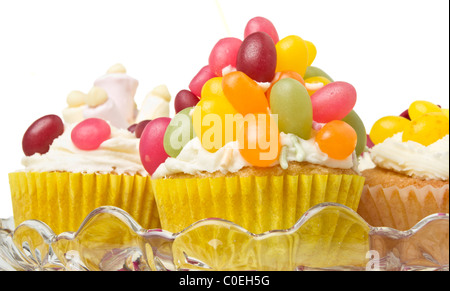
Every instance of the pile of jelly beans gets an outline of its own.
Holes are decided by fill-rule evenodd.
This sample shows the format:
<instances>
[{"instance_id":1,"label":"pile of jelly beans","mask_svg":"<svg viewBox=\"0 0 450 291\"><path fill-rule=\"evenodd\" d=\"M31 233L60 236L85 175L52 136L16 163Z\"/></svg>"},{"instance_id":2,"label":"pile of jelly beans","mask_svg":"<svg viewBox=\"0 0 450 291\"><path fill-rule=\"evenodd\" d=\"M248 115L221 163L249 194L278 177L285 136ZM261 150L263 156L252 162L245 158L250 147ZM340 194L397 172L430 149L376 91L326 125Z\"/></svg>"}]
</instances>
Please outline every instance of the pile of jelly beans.
<instances>
[{"instance_id":1,"label":"pile of jelly beans","mask_svg":"<svg viewBox=\"0 0 450 291\"><path fill-rule=\"evenodd\" d=\"M322 70L312 65L317 53L316 48L313 43L295 35L291 35L280 39L274 26L267 18L255 17L248 22L245 28L243 40L233 37L221 38L211 50L207 65L203 66L189 83L189 90L183 89L175 97L176 116L171 120L167 120L163 125L156 124L159 134L148 138L148 144L142 145L143 138L141 138L141 151L144 155L143 164L151 175L156 163L152 153L154 147L163 147L167 156L176 157L184 145L195 136L199 137L204 148L213 153L230 141L238 141L241 155L252 165L263 167L272 165L280 153L280 132L295 134L303 139L315 138L319 149L333 159L345 159L355 151L361 155L366 145L366 132L362 121L353 109L356 101L356 92L352 85L345 82L336 82ZM226 118L232 116L245 117L251 115L256 116L234 126L230 132ZM261 159L262 154L270 152L266 144L276 144L277 154L265 159ZM159 144L152 144L150 140L159 140ZM194 134L185 132L193 129ZM273 122L276 115L277 123Z\"/></svg>"},{"instance_id":2,"label":"pile of jelly beans","mask_svg":"<svg viewBox=\"0 0 450 291\"><path fill-rule=\"evenodd\" d=\"M407 110L398 116L386 116L381 118L374 123L369 135L371 140L375 145L381 143L386 139L398 133L402 133L402 142L413 141L426 146L432 144L445 136L449 134L449 109L444 109L439 106L427 101L418 100L412 103Z\"/></svg>"}]
</instances>

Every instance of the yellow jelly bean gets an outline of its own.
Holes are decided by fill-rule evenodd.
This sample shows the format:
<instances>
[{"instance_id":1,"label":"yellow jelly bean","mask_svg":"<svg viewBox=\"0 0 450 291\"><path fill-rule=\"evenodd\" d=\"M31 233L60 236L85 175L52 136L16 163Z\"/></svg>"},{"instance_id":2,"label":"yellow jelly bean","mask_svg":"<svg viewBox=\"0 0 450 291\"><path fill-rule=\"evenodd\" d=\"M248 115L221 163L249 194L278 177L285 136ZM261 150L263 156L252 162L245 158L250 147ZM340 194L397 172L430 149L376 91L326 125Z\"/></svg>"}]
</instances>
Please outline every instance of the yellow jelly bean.
<instances>
[{"instance_id":1,"label":"yellow jelly bean","mask_svg":"<svg viewBox=\"0 0 450 291\"><path fill-rule=\"evenodd\" d=\"M308 65L308 47L306 42L298 36L292 35L284 38L279 41L276 45L277 57L277 61L276 72L287 71L294 71L298 73L303 77L305 75L306 69Z\"/></svg>"},{"instance_id":2,"label":"yellow jelly bean","mask_svg":"<svg viewBox=\"0 0 450 291\"><path fill-rule=\"evenodd\" d=\"M387 138L391 137L395 134L402 131L409 125L411 121L405 118L398 116L387 116L381 118L375 122L369 134L370 138L375 145L382 142Z\"/></svg>"},{"instance_id":3,"label":"yellow jelly bean","mask_svg":"<svg viewBox=\"0 0 450 291\"><path fill-rule=\"evenodd\" d=\"M307 44L308 54L308 59L307 66L311 66L317 54L317 50L315 46L312 42L305 40L306 46Z\"/></svg>"},{"instance_id":4,"label":"yellow jelly bean","mask_svg":"<svg viewBox=\"0 0 450 291\"><path fill-rule=\"evenodd\" d=\"M215 152L229 142L236 140L236 128L228 126L227 122L228 118L234 116L237 112L224 95L221 84L222 82L222 77L216 77L218 78L213 78L206 82L202 89L201 99L197 104L194 109L192 118L194 130L196 134L200 139L203 147L210 152Z\"/></svg>"},{"instance_id":5,"label":"yellow jelly bean","mask_svg":"<svg viewBox=\"0 0 450 291\"><path fill-rule=\"evenodd\" d=\"M425 146L432 144L445 136L449 134L449 120L444 113L440 112L433 112L429 113L426 113L419 117L411 121L411 123L405 129L402 138L403 142L410 141L414 141L419 143Z\"/></svg>"},{"instance_id":6,"label":"yellow jelly bean","mask_svg":"<svg viewBox=\"0 0 450 291\"><path fill-rule=\"evenodd\" d=\"M427 101L423 101L419 100L420 101L416 101L411 104L408 110L409 115L411 120L413 120L417 118L426 113L437 112L441 112L441 108L436 105L432 103Z\"/></svg>"},{"instance_id":7,"label":"yellow jelly bean","mask_svg":"<svg viewBox=\"0 0 450 291\"><path fill-rule=\"evenodd\" d=\"M313 77L312 77L305 79L305 86L310 96L316 92L318 90L324 86L332 82L326 78L322 76L315 76Z\"/></svg>"},{"instance_id":8,"label":"yellow jelly bean","mask_svg":"<svg viewBox=\"0 0 450 291\"><path fill-rule=\"evenodd\" d=\"M444 114L448 119L449 117L449 109L441 109Z\"/></svg>"}]
</instances>

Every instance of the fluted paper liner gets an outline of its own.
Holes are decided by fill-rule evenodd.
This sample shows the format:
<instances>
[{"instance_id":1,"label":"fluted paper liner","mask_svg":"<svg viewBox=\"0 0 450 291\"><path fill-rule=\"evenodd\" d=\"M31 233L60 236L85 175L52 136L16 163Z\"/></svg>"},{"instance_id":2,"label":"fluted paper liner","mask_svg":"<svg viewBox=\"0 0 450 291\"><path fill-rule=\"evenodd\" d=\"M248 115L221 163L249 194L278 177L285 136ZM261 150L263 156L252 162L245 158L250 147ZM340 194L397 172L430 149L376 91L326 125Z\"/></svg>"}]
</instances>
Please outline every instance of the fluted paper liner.
<instances>
[{"instance_id":1,"label":"fluted paper liner","mask_svg":"<svg viewBox=\"0 0 450 291\"><path fill-rule=\"evenodd\" d=\"M233 222L255 234L261 233L275 229L286 229L292 227L299 218L309 209L313 206L323 202L334 202L345 205L356 211L364 183L364 178L357 175L320 175L316 174L310 175L299 175L269 176L243 176L196 178L160 179L151 180L161 221L162 228L172 232L179 232L195 222L207 218L220 218Z\"/></svg>"},{"instance_id":2,"label":"fluted paper liner","mask_svg":"<svg viewBox=\"0 0 450 291\"><path fill-rule=\"evenodd\" d=\"M114 206L122 209L129 213L143 228L160 228L159 217L151 185L151 178L138 175L92 174L61 172L15 172L9 174L9 178L14 216L16 226L26 220L35 219L44 222L57 233L68 231L76 231L86 216L95 209L101 206Z\"/></svg>"},{"instance_id":3,"label":"fluted paper liner","mask_svg":"<svg viewBox=\"0 0 450 291\"><path fill-rule=\"evenodd\" d=\"M404 188L400 188L396 186L385 188L380 185L372 186L365 185L363 191L360 204L357 212L372 226L384 226L394 228L400 230L406 230L412 227L422 219L429 215L436 213L449 213L449 184L439 188L435 188L430 185L422 188L418 188L412 185Z\"/></svg>"}]
</instances>

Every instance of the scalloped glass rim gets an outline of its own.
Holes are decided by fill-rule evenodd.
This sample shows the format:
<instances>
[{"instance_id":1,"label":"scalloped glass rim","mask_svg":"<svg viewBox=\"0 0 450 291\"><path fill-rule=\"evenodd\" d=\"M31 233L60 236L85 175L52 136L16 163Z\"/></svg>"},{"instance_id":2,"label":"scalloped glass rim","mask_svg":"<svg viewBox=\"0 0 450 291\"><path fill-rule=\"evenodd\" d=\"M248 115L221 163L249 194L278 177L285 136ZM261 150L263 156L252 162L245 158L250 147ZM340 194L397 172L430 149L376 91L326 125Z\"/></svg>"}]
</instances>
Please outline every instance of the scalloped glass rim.
<instances>
[{"instance_id":1,"label":"scalloped glass rim","mask_svg":"<svg viewBox=\"0 0 450 291\"><path fill-rule=\"evenodd\" d=\"M76 232L66 232L56 235L45 223L35 220L25 221L14 229L13 218L0 219L0 270L448 270L449 256L449 214L437 213L425 218L407 231L401 231L386 227L372 227L350 208L336 203L323 203L313 207L302 216L292 228L281 230L273 230L260 234L254 234L230 221L216 218L203 219L194 223L179 233L173 233L160 229L143 229L128 213L116 207L104 206L96 209L89 214Z\"/></svg>"}]
</instances>

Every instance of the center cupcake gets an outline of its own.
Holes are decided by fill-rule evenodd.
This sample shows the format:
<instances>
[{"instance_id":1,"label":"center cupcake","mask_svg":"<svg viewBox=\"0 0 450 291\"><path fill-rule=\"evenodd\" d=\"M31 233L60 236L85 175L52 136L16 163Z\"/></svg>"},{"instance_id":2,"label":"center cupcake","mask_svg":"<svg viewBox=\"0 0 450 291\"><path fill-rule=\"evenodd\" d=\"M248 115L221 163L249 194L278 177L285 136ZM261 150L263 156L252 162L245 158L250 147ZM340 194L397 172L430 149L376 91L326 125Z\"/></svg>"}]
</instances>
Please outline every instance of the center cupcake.
<instances>
[{"instance_id":1,"label":"center cupcake","mask_svg":"<svg viewBox=\"0 0 450 291\"><path fill-rule=\"evenodd\" d=\"M294 35L279 40L277 32L271 22L263 18L253 18L247 25L243 41L236 38L225 38L218 41L211 52L208 65L202 68L190 83L189 90L183 90L175 97L176 114L173 119L165 118L155 119L148 124L141 136L140 149L141 160L145 168L152 176L152 184L163 229L173 232L179 232L195 222L207 218L219 218L231 221L254 233L261 233L275 229L286 229L292 227L303 214L314 205L324 202L336 202L357 210L365 179L358 172L358 156L365 146L366 136L364 126L353 109L356 102L356 92L353 86L345 82L335 82L321 70L311 66L316 54L316 49L312 43Z\"/></svg>"}]
</instances>

